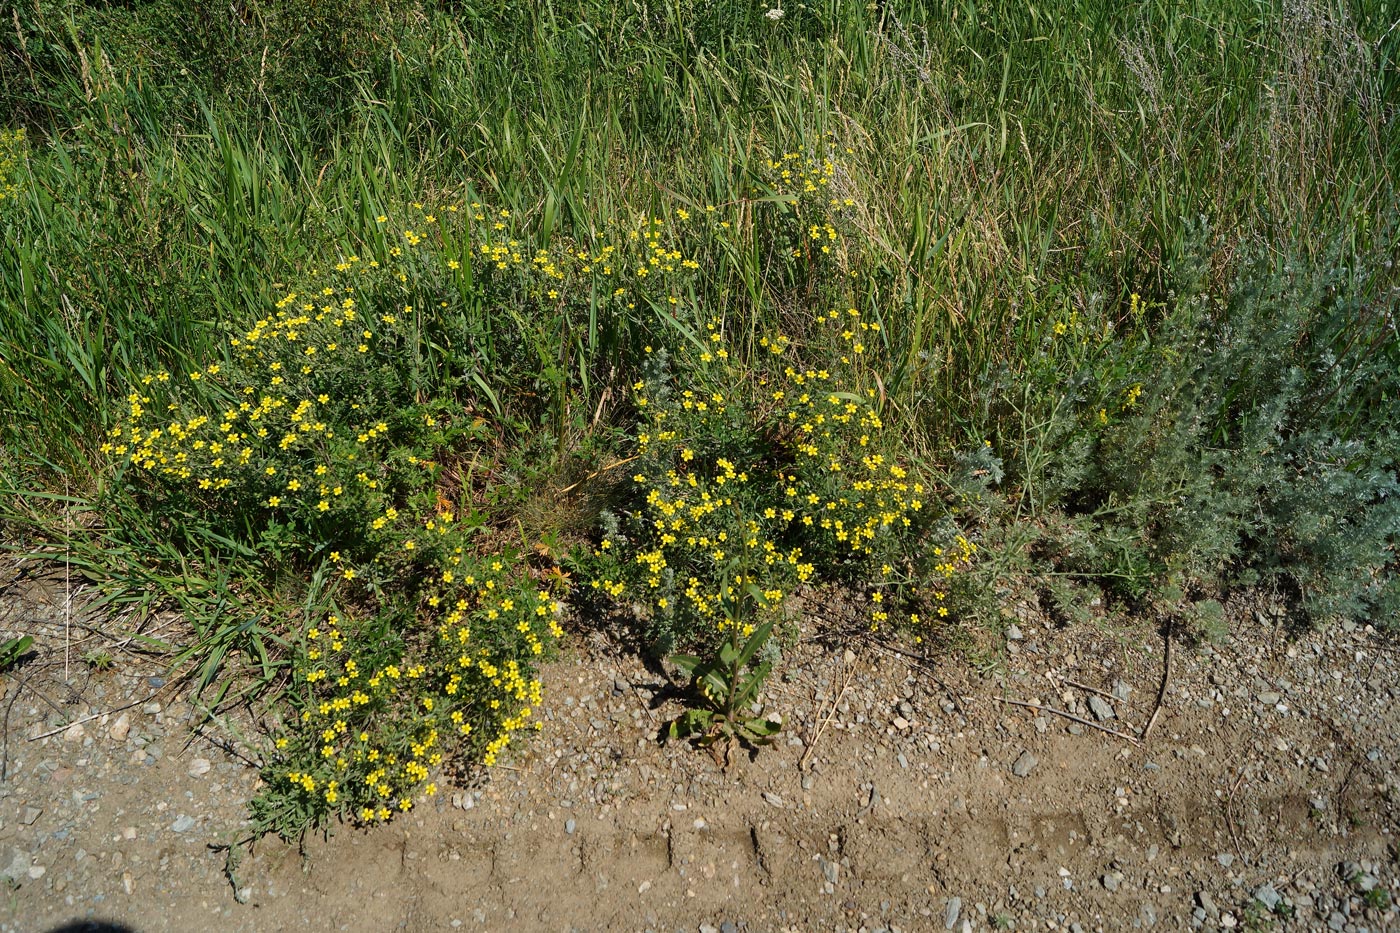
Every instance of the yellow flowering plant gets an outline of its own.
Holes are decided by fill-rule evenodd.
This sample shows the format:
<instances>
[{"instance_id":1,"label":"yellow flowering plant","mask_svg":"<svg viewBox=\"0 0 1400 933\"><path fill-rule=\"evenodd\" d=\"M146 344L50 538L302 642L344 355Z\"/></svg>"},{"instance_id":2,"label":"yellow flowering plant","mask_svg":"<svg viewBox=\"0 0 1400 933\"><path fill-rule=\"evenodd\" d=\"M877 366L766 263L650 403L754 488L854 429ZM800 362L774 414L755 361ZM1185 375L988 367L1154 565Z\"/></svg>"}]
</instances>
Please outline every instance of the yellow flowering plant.
<instances>
[{"instance_id":1,"label":"yellow flowering plant","mask_svg":"<svg viewBox=\"0 0 1400 933\"><path fill-rule=\"evenodd\" d=\"M308 578L287 609L291 624L275 634L286 647L291 682L273 712L263 792L253 803L254 830L292 837L334 818L381 822L437 791L437 776L475 762L494 764L516 734L532 726L541 695L534 668L557 641L565 577L541 575L489 530L498 517L470 507L479 494L451 465L496 436L452 380L411 362L424 344L462 322L420 298L432 284L411 276L426 259L390 246L394 262L351 258L287 291L272 312L230 338L226 358L186 373L156 372L137 380L103 449L144 502L171 523L195 523L257 561L248 571L275 574L295 591L299 572Z\"/></svg>"},{"instance_id":2,"label":"yellow flowering plant","mask_svg":"<svg viewBox=\"0 0 1400 933\"><path fill-rule=\"evenodd\" d=\"M629 599L648 608L648 634L661 654L678 647L714 651L738 627L746 638L763 616L779 611L797 587L823 580L838 580L864 591L871 628L885 627L908 599L923 594L942 606L948 588L927 583L922 553L930 527L932 491L898 449L883 420L877 376L863 358L880 325L855 309L833 310L810 324L803 347L779 332L758 336L756 356L742 362L721 321L710 322L702 334L689 334L676 351L654 350L634 391L639 424L627 507L604 514L602 539L587 568L591 590L605 597ZM973 545L961 538L947 557L939 546L934 579L944 579L960 571L972 557ZM725 610L750 585L761 597L752 619Z\"/></svg>"},{"instance_id":3,"label":"yellow flowering plant","mask_svg":"<svg viewBox=\"0 0 1400 933\"><path fill-rule=\"evenodd\" d=\"M401 572L433 573L415 605L378 606L378 611L330 611L305 631L294 665L291 717L278 732L266 769L267 789L252 803L255 823L292 837L335 816L363 823L383 821L438 792L437 776L474 760L493 766L518 732L539 727L533 713L542 700L541 684L532 672L560 637L561 580L535 580L521 555L510 550L477 551L470 546L480 522L443 511L433 515L401 542L419 544L399 554L431 555L428 561L383 557L359 574L348 565L340 575L350 581Z\"/></svg>"}]
</instances>

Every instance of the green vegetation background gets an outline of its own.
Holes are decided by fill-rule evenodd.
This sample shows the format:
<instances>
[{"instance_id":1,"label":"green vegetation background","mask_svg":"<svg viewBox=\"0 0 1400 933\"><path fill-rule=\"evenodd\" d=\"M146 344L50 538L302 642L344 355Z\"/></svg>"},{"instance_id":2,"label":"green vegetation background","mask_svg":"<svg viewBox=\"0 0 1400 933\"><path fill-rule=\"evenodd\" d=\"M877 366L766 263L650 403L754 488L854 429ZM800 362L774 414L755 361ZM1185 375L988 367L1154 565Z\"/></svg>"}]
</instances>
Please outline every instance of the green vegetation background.
<instances>
[{"instance_id":1,"label":"green vegetation background","mask_svg":"<svg viewBox=\"0 0 1400 933\"><path fill-rule=\"evenodd\" d=\"M380 215L401 216L409 203L479 202L510 213L529 249L599 248L641 217L717 205L735 219L732 237L701 244L689 303L737 335L783 330L800 342L819 313L850 303L877 320L881 399L908 455L942 480L942 507L981 547L959 596L964 624L996 622L1006 601L1030 596L1065 623L1120 610L1217 628L1223 594L1242 584L1277 587L1305 622L1342 616L1390 625L1400 611L1400 429L1396 177L1400 162L1400 7L1392 0L990 3L773 3L703 0L555 3L15 0L0 36L0 428L4 537L24 548L55 547L143 611L171 599L190 614L210 679L224 657L252 657L272 671L282 631L253 609L230 625L226 608L249 594L241 573L284 601L306 593L278 562L210 529L160 518L123 490L100 451L133 378L150 371L194 372L226 358L228 339L268 313L289 283L350 253L387 257ZM562 493L631 449L628 391L643 369L644 347L683 340L674 320L647 308L525 304L465 357L447 343L425 343L417 392L444 392L491 414L492 466L478 474L528 542L595 535L600 503ZM837 260L803 254L797 202L775 187L768 161L792 152L834 161L833 190L851 203Z\"/></svg>"}]
</instances>

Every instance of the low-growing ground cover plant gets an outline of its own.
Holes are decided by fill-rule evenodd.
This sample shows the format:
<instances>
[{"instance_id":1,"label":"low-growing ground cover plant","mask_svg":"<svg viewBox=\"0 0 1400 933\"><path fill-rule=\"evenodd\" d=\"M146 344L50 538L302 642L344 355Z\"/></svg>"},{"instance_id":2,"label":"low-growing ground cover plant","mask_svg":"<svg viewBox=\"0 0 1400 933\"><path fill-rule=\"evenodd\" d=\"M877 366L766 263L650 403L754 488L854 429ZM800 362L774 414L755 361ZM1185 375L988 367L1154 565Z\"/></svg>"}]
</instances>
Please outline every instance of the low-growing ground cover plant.
<instances>
[{"instance_id":1,"label":"low-growing ground cover plant","mask_svg":"<svg viewBox=\"0 0 1400 933\"><path fill-rule=\"evenodd\" d=\"M535 666L557 641L568 576L530 563L527 540L509 546L500 532L508 517L470 467L512 434L563 426L561 411L590 370L563 371L570 348L626 339L626 329L597 333L598 317L652 319L647 331L674 336L684 349L647 355L632 405L655 434L639 434L640 468L662 475L662 462L682 469L698 497L692 505L648 495L647 506L669 515L692 512L683 586L670 574L655 608L678 607L664 625L702 653L717 652L726 633L747 640L771 619L740 620L718 608L746 599L759 579L763 609L775 609L820 566L832 579L874 561L875 575L866 581L874 626L885 622L914 570L897 545L923 529L925 485L887 455L864 353L880 326L851 311L829 313L817 326L853 381L845 384L824 369L797 370L787 337L758 337L761 363L749 370L712 322L703 341L686 325L686 281L699 267L688 255L728 231L730 222L675 209L671 221L645 216L593 250L571 245L527 251L509 214L475 202L432 209L415 202L400 225L381 214L368 258L349 252L285 292L271 311L228 339L223 358L180 374L160 370L137 379L100 451L115 464L115 489L126 490L171 534L195 526L249 559L239 572L288 580L293 623L265 626L284 691L272 711L267 790L253 803L257 829L292 836L337 817L380 822L433 792L444 769L494 763L514 734L529 727L541 696ZM831 172L809 158L796 172L804 194L818 193ZM677 524L641 560L661 575ZM838 237L829 224L801 235L827 249ZM792 155L769 166L791 177ZM607 594L621 595L617 583L593 579ZM535 380L513 381L514 374L537 367ZM604 537L599 554L623 542ZM671 378L694 387L672 392ZM651 382L656 403L640 392Z\"/></svg>"},{"instance_id":2,"label":"low-growing ground cover plant","mask_svg":"<svg viewBox=\"0 0 1400 933\"><path fill-rule=\"evenodd\" d=\"M590 586L606 594L645 602L651 639L663 654L673 648L713 647L737 623L746 638L757 622L735 619L725 606L748 585L757 586L759 611L778 611L799 585L834 580L854 586L868 601L869 627L878 630L918 596L927 596L935 617L947 617L945 581L976 551L966 538L929 543L930 531L948 532L937 493L900 449L899 432L888 430L881 415L878 376L865 360L881 326L852 308L829 311L808 324L808 340L801 343L778 332L757 337L757 355L743 354L714 321L672 350L653 350L633 391L639 419L628 506L604 514L604 532Z\"/></svg>"}]
</instances>

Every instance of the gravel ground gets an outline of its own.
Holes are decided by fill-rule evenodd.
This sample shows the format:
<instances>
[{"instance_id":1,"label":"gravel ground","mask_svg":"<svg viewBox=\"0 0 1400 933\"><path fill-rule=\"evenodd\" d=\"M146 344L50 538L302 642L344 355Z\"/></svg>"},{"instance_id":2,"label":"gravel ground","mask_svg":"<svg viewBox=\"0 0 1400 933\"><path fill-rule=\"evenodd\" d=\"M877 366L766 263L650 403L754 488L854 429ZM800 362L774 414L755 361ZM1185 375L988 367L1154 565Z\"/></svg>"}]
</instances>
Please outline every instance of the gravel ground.
<instances>
[{"instance_id":1,"label":"gravel ground","mask_svg":"<svg viewBox=\"0 0 1400 933\"><path fill-rule=\"evenodd\" d=\"M1157 707L1165 643L1139 626L1050 630L1025 609L1006 640L977 653L926 662L852 636L814 610L767 689L766 706L786 719L777 745L722 769L706 754L655 741L663 720L679 711L662 677L600 635L583 638L546 671L545 732L474 786L456 788L386 827L309 838L301 849L266 839L229 880L219 846L237 835L258 777L240 737L251 734L246 717L206 723L157 662L129 652L118 621L82 611L82 597L53 579L15 579L0 592L0 637L19 630L38 636L34 657L2 680L6 770L0 785L0 876L8 881L0 931L46 931L85 918L146 930L557 930L756 931L1246 929L1374 931L1400 928L1390 894L1397 891L1397 653L1370 629L1344 625L1287 638L1276 606L1229 606L1232 636L1210 645L1173 642L1171 675L1151 734L1137 738ZM98 649L113 656L109 669L95 670L80 659Z\"/></svg>"}]
</instances>

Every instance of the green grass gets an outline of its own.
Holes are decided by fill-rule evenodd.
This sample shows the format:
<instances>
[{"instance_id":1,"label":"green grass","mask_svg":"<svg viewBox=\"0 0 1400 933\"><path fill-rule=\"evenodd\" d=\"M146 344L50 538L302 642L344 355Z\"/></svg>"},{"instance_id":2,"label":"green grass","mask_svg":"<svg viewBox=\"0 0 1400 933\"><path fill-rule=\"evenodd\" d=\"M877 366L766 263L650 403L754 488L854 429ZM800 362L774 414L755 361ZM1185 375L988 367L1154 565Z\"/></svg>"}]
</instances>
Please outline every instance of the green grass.
<instances>
[{"instance_id":1,"label":"green grass","mask_svg":"<svg viewBox=\"0 0 1400 933\"><path fill-rule=\"evenodd\" d=\"M485 301L470 263L457 296L463 332L422 331L405 360L419 395L444 394L488 421L494 443L461 453L461 486L482 489L528 540L588 526L605 489L567 510L558 492L631 450L629 392L648 345L675 346L696 323L718 315L738 343L778 328L801 338L817 313L854 304L883 324L876 352L887 419L923 466L948 477L945 505L982 543L983 560L958 599L989 618L1009 591L1031 589L1069 620L1099 591L1129 610L1186 617L1230 584L1265 583L1297 595L1311 616L1382 616L1400 601L1395 579L1400 340L1395 333L1400 12L1394 0L1148 3L791 3L777 22L751 1L488 3L261 3L243 23L219 3L116 5L34 0L0 36L0 111L28 132L0 207L0 276L0 535L28 550L60 544L117 599L148 609L171 600L192 618L189 659L214 680L223 658L251 658L266 682L279 677L281 629L266 608L304 603L310 583L286 579L250 541L149 518L138 487L99 452L135 375L226 362L227 339L267 313L285 286L352 253L387 256L382 214L402 223L413 203L477 202L509 212L523 250L602 247L645 218L713 205L734 222L727 235L687 241L701 269L678 312L578 295L554 305L524 293ZM850 202L836 259L808 253L803 207L778 187L768 161L793 152L836 161L832 191Z\"/></svg>"}]
</instances>

